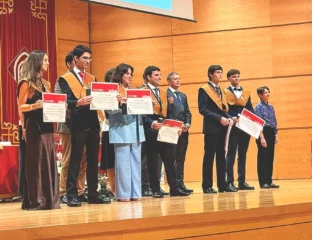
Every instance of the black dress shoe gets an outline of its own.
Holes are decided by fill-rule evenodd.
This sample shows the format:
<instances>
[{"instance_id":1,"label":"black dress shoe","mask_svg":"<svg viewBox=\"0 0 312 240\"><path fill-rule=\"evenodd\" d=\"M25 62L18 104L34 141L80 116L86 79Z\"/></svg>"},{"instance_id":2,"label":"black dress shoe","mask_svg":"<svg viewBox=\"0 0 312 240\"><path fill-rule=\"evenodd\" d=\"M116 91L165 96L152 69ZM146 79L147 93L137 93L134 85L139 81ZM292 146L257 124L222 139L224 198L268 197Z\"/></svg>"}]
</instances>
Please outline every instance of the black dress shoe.
<instances>
[{"instance_id":1,"label":"black dress shoe","mask_svg":"<svg viewBox=\"0 0 312 240\"><path fill-rule=\"evenodd\" d=\"M99 196L93 197L88 197L88 204L109 204L111 203L111 199L105 196L101 196L103 195Z\"/></svg>"},{"instance_id":2,"label":"black dress shoe","mask_svg":"<svg viewBox=\"0 0 312 240\"><path fill-rule=\"evenodd\" d=\"M79 201L78 197L73 197L75 198L69 199L68 200L67 206L72 207L80 207L81 206L81 202Z\"/></svg>"},{"instance_id":3,"label":"black dress shoe","mask_svg":"<svg viewBox=\"0 0 312 240\"><path fill-rule=\"evenodd\" d=\"M152 196L154 197L152 198L163 198L164 196L162 192L160 191L158 192L154 192Z\"/></svg>"},{"instance_id":4,"label":"black dress shoe","mask_svg":"<svg viewBox=\"0 0 312 240\"><path fill-rule=\"evenodd\" d=\"M185 192L178 188L179 189L177 189L173 191L170 190L170 195L171 197L178 196L188 196L191 194L189 192Z\"/></svg>"},{"instance_id":5,"label":"black dress shoe","mask_svg":"<svg viewBox=\"0 0 312 240\"><path fill-rule=\"evenodd\" d=\"M68 202L68 199L66 194L65 194L61 196L60 197L60 203L65 204L69 203Z\"/></svg>"},{"instance_id":6,"label":"black dress shoe","mask_svg":"<svg viewBox=\"0 0 312 240\"><path fill-rule=\"evenodd\" d=\"M251 186L245 182L243 183L238 185L238 189L241 190L253 190L256 189L252 186Z\"/></svg>"},{"instance_id":7,"label":"black dress shoe","mask_svg":"<svg viewBox=\"0 0 312 240\"><path fill-rule=\"evenodd\" d=\"M223 189L224 192L236 192L239 190L233 185L235 184L230 183L230 184L223 188L221 188L221 191L219 189L219 193L220 191L221 193Z\"/></svg>"},{"instance_id":8,"label":"black dress shoe","mask_svg":"<svg viewBox=\"0 0 312 240\"><path fill-rule=\"evenodd\" d=\"M165 196L165 195L169 195L169 193L164 191L164 190L160 188L160 192Z\"/></svg>"},{"instance_id":9,"label":"black dress shoe","mask_svg":"<svg viewBox=\"0 0 312 240\"><path fill-rule=\"evenodd\" d=\"M184 184L184 183L181 184L177 187L184 192L191 193L195 192L192 190L194 189L188 189Z\"/></svg>"},{"instance_id":10,"label":"black dress shoe","mask_svg":"<svg viewBox=\"0 0 312 240\"><path fill-rule=\"evenodd\" d=\"M263 189L267 189L271 188L271 186L267 184L264 184L259 187Z\"/></svg>"},{"instance_id":11,"label":"black dress shoe","mask_svg":"<svg viewBox=\"0 0 312 240\"><path fill-rule=\"evenodd\" d=\"M273 183L272 182L269 186L272 188L279 188L279 185L277 185Z\"/></svg>"},{"instance_id":12,"label":"black dress shoe","mask_svg":"<svg viewBox=\"0 0 312 240\"><path fill-rule=\"evenodd\" d=\"M208 189L204 189L203 192L205 194L214 194L218 192L212 188L206 188Z\"/></svg>"},{"instance_id":13,"label":"black dress shoe","mask_svg":"<svg viewBox=\"0 0 312 240\"><path fill-rule=\"evenodd\" d=\"M88 198L86 194L84 193L79 196L78 197L79 201L82 202L87 202L88 200Z\"/></svg>"},{"instance_id":14,"label":"black dress shoe","mask_svg":"<svg viewBox=\"0 0 312 240\"><path fill-rule=\"evenodd\" d=\"M153 196L153 194L151 190L145 190L147 191L143 191L142 194L143 197L149 197Z\"/></svg>"}]
</instances>

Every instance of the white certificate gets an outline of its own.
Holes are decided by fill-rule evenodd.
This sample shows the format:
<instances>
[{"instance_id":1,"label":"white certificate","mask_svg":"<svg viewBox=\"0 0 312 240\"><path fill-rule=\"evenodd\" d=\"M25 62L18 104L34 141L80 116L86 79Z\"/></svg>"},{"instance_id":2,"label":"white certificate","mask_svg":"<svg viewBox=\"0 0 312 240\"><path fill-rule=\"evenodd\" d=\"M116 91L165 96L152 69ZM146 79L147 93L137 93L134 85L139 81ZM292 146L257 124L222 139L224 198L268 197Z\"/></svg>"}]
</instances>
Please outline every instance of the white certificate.
<instances>
[{"instance_id":1,"label":"white certificate","mask_svg":"<svg viewBox=\"0 0 312 240\"><path fill-rule=\"evenodd\" d=\"M162 126L158 132L158 134L157 141L170 143L175 144L179 143L178 142L179 136L178 132L182 126L183 124L183 122L169 119L164 120L164 121Z\"/></svg>"},{"instance_id":2,"label":"white certificate","mask_svg":"<svg viewBox=\"0 0 312 240\"><path fill-rule=\"evenodd\" d=\"M112 83L96 82L92 82L91 85L91 91L92 101L90 105L90 109L93 110L118 110L118 101L116 96L117 96L119 91L119 87L117 83Z\"/></svg>"},{"instance_id":3,"label":"white certificate","mask_svg":"<svg viewBox=\"0 0 312 240\"><path fill-rule=\"evenodd\" d=\"M150 89L126 89L127 103L127 114L131 115L136 114L153 114L153 107L151 93Z\"/></svg>"},{"instance_id":4,"label":"white certificate","mask_svg":"<svg viewBox=\"0 0 312 240\"><path fill-rule=\"evenodd\" d=\"M258 139L261 132L265 123L265 121L251 112L244 108L239 118L239 120L235 127L237 127L248 134Z\"/></svg>"},{"instance_id":5,"label":"white certificate","mask_svg":"<svg viewBox=\"0 0 312 240\"><path fill-rule=\"evenodd\" d=\"M46 122L65 122L66 118L66 104L67 98L66 94L45 93L43 93L43 121Z\"/></svg>"}]
</instances>

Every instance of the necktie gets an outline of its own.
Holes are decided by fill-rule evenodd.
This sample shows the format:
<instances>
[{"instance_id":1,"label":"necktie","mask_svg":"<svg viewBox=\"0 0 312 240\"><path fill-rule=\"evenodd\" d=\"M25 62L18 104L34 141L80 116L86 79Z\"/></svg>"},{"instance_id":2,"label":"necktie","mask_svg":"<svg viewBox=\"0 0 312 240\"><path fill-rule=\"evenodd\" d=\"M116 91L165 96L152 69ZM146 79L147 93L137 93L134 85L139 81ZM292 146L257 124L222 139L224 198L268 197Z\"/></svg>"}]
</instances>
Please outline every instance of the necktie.
<instances>
[{"instance_id":1,"label":"necktie","mask_svg":"<svg viewBox=\"0 0 312 240\"><path fill-rule=\"evenodd\" d=\"M155 88L154 91L155 95L158 100L160 100L159 97L159 88Z\"/></svg>"},{"instance_id":2,"label":"necktie","mask_svg":"<svg viewBox=\"0 0 312 240\"><path fill-rule=\"evenodd\" d=\"M242 91L242 88L234 88L234 91Z\"/></svg>"},{"instance_id":3,"label":"necktie","mask_svg":"<svg viewBox=\"0 0 312 240\"><path fill-rule=\"evenodd\" d=\"M177 99L177 103L181 105L183 103L181 102L180 93L177 91L173 92L175 93Z\"/></svg>"},{"instance_id":4,"label":"necktie","mask_svg":"<svg viewBox=\"0 0 312 240\"><path fill-rule=\"evenodd\" d=\"M82 86L84 84L85 74L84 72L80 72L77 74L79 74L82 80Z\"/></svg>"},{"instance_id":5,"label":"necktie","mask_svg":"<svg viewBox=\"0 0 312 240\"><path fill-rule=\"evenodd\" d=\"M222 96L220 87L215 87L216 91L220 97Z\"/></svg>"}]
</instances>

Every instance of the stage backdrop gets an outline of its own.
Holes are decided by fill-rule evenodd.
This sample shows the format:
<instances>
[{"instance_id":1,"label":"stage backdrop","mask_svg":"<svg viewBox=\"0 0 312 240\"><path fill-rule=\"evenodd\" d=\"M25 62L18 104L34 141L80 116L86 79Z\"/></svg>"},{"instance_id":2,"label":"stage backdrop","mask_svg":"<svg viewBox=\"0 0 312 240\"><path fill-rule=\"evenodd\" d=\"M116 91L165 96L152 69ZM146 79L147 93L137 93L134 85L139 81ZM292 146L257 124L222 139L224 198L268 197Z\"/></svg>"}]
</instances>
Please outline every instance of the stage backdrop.
<instances>
[{"instance_id":1,"label":"stage backdrop","mask_svg":"<svg viewBox=\"0 0 312 240\"><path fill-rule=\"evenodd\" d=\"M0 116L1 120L0 131L0 136L2 141L10 141L14 144L18 144L18 140L17 127L19 118L18 117L16 92L17 84L22 63L32 50L43 50L47 52L50 64L48 73L44 77L49 80L53 87L56 80L56 60L55 13L55 5L54 0L0 0L0 50L1 54L0 63ZM5 171L5 169L0 168L0 172ZM16 180L12 178L12 183ZM3 182L0 178L0 183ZM11 174L16 177L17 175ZM10 176L5 177L10 178Z\"/></svg>"},{"instance_id":2,"label":"stage backdrop","mask_svg":"<svg viewBox=\"0 0 312 240\"><path fill-rule=\"evenodd\" d=\"M19 80L20 70L23 62L32 50L42 50L48 53L50 65L48 73L43 78L50 80L53 87L56 80L56 50L54 0L0 0L0 50L1 54L0 63L0 117L1 121L0 130L0 140L5 141L9 141L13 144L18 144L18 138L17 127L19 118L17 108L16 88ZM8 197L17 193L18 159L18 151L14 151L16 147L6 147L0 154L0 196L3 194Z\"/></svg>"}]
</instances>

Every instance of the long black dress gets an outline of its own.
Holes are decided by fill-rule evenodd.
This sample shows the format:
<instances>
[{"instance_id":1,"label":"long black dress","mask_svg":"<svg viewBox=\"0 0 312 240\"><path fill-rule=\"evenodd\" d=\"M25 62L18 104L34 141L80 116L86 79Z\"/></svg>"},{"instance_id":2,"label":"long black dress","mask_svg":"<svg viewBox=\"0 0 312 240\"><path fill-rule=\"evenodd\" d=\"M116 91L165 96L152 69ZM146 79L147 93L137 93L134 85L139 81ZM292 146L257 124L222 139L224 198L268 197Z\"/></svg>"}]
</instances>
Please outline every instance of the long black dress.
<instances>
[{"instance_id":1,"label":"long black dress","mask_svg":"<svg viewBox=\"0 0 312 240\"><path fill-rule=\"evenodd\" d=\"M25 172L25 179L22 209L31 210L35 210L56 209L60 208L59 195L59 182L54 150L53 123L43 123L43 113L42 109L37 109L24 113L24 125L26 129L26 149ZM47 91L46 89L48 85L46 81L43 80L42 88L42 92L32 85L29 88L30 91L34 90L34 93L32 97L27 99L27 104L34 104L38 100L42 99L42 93ZM27 80L22 80L18 86L18 93L22 82Z\"/></svg>"}]
</instances>

